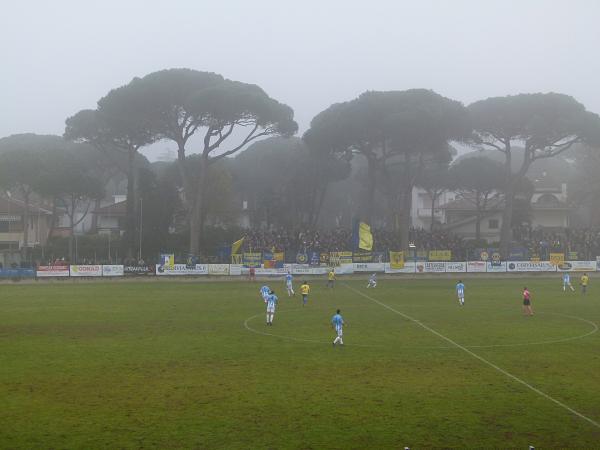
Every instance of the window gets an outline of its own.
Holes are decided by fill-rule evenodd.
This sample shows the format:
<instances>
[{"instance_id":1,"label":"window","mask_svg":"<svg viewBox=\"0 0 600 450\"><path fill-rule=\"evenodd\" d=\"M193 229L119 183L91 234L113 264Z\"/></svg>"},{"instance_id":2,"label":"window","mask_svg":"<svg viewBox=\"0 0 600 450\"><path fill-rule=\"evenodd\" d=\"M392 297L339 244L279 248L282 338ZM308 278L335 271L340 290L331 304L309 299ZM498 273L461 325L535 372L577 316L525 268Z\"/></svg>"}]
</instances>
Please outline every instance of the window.
<instances>
[{"instance_id":1,"label":"window","mask_svg":"<svg viewBox=\"0 0 600 450\"><path fill-rule=\"evenodd\" d=\"M488 224L488 228L491 229L498 229L499 227L499 219L489 219Z\"/></svg>"}]
</instances>

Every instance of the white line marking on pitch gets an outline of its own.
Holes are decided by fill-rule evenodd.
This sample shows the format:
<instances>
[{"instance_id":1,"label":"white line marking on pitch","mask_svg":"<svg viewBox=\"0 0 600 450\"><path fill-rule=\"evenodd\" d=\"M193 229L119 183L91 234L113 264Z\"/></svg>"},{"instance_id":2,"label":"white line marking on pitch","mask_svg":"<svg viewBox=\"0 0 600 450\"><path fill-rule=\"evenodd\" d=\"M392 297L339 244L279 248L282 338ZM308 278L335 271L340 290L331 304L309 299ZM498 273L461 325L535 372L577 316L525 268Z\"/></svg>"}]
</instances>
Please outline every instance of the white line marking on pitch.
<instances>
[{"instance_id":1,"label":"white line marking on pitch","mask_svg":"<svg viewBox=\"0 0 600 450\"><path fill-rule=\"evenodd\" d=\"M386 304L375 299L352 287L345 283L341 283L345 286L365 298L403 317L408 320L417 324L428 331L458 348L468 354L513 380L523 385L534 392L584 420L600 429L600 423L597 422L556 399L536 388L525 381L510 373L482 357L456 342L424 324L418 320L399 311Z\"/></svg>"}]
</instances>

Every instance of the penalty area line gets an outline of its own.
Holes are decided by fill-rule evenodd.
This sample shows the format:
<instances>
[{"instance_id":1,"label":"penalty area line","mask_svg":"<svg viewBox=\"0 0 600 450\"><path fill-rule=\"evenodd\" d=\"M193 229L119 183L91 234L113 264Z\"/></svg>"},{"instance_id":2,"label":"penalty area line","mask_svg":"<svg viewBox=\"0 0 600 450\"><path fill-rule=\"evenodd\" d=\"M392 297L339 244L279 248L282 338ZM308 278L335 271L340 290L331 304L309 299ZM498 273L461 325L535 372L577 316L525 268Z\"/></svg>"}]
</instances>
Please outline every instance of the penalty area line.
<instances>
[{"instance_id":1,"label":"penalty area line","mask_svg":"<svg viewBox=\"0 0 600 450\"><path fill-rule=\"evenodd\" d=\"M346 283L341 283L348 289L371 301L418 325L433 334L466 353L509 378L557 405L594 426L600 429L600 423L588 417L542 391L484 358L458 343L419 321L419 320L399 311L388 305L350 286Z\"/></svg>"}]
</instances>

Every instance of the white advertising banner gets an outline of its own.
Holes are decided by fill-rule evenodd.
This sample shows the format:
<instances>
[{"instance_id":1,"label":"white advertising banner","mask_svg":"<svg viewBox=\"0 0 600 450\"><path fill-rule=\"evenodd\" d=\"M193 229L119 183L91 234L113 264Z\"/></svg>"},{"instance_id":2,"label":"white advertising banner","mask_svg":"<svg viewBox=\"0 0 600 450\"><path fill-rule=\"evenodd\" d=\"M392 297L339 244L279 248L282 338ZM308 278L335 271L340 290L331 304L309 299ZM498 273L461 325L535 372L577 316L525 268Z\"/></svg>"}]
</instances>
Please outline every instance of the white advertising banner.
<instances>
[{"instance_id":1,"label":"white advertising banner","mask_svg":"<svg viewBox=\"0 0 600 450\"><path fill-rule=\"evenodd\" d=\"M70 277L98 277L102 276L102 265L70 265Z\"/></svg>"},{"instance_id":2,"label":"white advertising banner","mask_svg":"<svg viewBox=\"0 0 600 450\"><path fill-rule=\"evenodd\" d=\"M230 265L228 264L209 264L208 267L208 274L212 276L226 276L230 274Z\"/></svg>"},{"instance_id":3,"label":"white advertising banner","mask_svg":"<svg viewBox=\"0 0 600 450\"><path fill-rule=\"evenodd\" d=\"M36 277L68 277L70 273L69 270L69 266L37 266Z\"/></svg>"},{"instance_id":4,"label":"white advertising banner","mask_svg":"<svg viewBox=\"0 0 600 450\"><path fill-rule=\"evenodd\" d=\"M487 267L486 266L486 262L484 261L468 261L467 264L467 272L474 273L482 273L486 272Z\"/></svg>"},{"instance_id":5,"label":"white advertising banner","mask_svg":"<svg viewBox=\"0 0 600 450\"><path fill-rule=\"evenodd\" d=\"M568 271L577 272L593 272L597 270L597 261L565 261L558 265L558 271L564 272Z\"/></svg>"},{"instance_id":6,"label":"white advertising banner","mask_svg":"<svg viewBox=\"0 0 600 450\"><path fill-rule=\"evenodd\" d=\"M342 264L334 269L336 274L341 275L354 273L354 270L352 262L351 264Z\"/></svg>"},{"instance_id":7,"label":"white advertising banner","mask_svg":"<svg viewBox=\"0 0 600 450\"><path fill-rule=\"evenodd\" d=\"M124 276L124 266L122 265L103 265L102 268L102 276Z\"/></svg>"},{"instance_id":8,"label":"white advertising banner","mask_svg":"<svg viewBox=\"0 0 600 450\"><path fill-rule=\"evenodd\" d=\"M196 264L195 267L189 267L185 264L174 264L172 267L160 265L156 265L156 274L160 276L167 275L172 275L176 276L181 275L208 275L208 265L204 264Z\"/></svg>"},{"instance_id":9,"label":"white advertising banner","mask_svg":"<svg viewBox=\"0 0 600 450\"><path fill-rule=\"evenodd\" d=\"M242 267L244 267L240 264L231 264L229 267L229 271L231 276L241 276L242 274Z\"/></svg>"},{"instance_id":10,"label":"white advertising banner","mask_svg":"<svg viewBox=\"0 0 600 450\"><path fill-rule=\"evenodd\" d=\"M490 273L503 273L507 271L507 263L505 262L501 262L497 264L491 264L493 263L488 261L487 264L487 272Z\"/></svg>"},{"instance_id":11,"label":"white advertising banner","mask_svg":"<svg viewBox=\"0 0 600 450\"><path fill-rule=\"evenodd\" d=\"M442 261L438 262L416 262L416 273L445 273L445 262Z\"/></svg>"},{"instance_id":12,"label":"white advertising banner","mask_svg":"<svg viewBox=\"0 0 600 450\"><path fill-rule=\"evenodd\" d=\"M556 266L548 261L509 261L507 264L507 272L554 272L557 270Z\"/></svg>"},{"instance_id":13,"label":"white advertising banner","mask_svg":"<svg viewBox=\"0 0 600 450\"><path fill-rule=\"evenodd\" d=\"M448 273L455 273L466 272L466 262L446 262L445 265L445 271Z\"/></svg>"},{"instance_id":14,"label":"white advertising banner","mask_svg":"<svg viewBox=\"0 0 600 450\"><path fill-rule=\"evenodd\" d=\"M369 273L378 272L384 272L385 270L385 264L383 263L353 263L353 271L356 272L371 272Z\"/></svg>"},{"instance_id":15,"label":"white advertising banner","mask_svg":"<svg viewBox=\"0 0 600 450\"><path fill-rule=\"evenodd\" d=\"M385 263L385 273L390 274L410 273L414 274L416 271L416 263L412 261L405 261L404 266L403 268L391 268L390 263Z\"/></svg>"}]
</instances>

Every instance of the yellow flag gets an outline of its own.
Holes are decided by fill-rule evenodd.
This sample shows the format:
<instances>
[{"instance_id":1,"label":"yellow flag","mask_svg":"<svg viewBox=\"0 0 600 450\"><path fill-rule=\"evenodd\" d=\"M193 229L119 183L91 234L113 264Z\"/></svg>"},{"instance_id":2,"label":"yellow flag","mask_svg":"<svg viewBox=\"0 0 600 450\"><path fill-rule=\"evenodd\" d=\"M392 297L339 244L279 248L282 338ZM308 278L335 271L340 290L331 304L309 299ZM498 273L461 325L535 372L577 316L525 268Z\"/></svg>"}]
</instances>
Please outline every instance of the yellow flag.
<instances>
[{"instance_id":1,"label":"yellow flag","mask_svg":"<svg viewBox=\"0 0 600 450\"><path fill-rule=\"evenodd\" d=\"M362 221L359 225L359 248L368 251L372 251L373 243L373 238L370 227L370 226Z\"/></svg>"},{"instance_id":2,"label":"yellow flag","mask_svg":"<svg viewBox=\"0 0 600 450\"><path fill-rule=\"evenodd\" d=\"M558 266L564 263L565 258L565 254L563 253L550 253L549 258L552 265Z\"/></svg>"},{"instance_id":3,"label":"yellow flag","mask_svg":"<svg viewBox=\"0 0 600 450\"><path fill-rule=\"evenodd\" d=\"M243 236L242 238L232 244L231 249L231 254L234 255L238 253L240 249L243 244L245 238Z\"/></svg>"},{"instance_id":4,"label":"yellow flag","mask_svg":"<svg viewBox=\"0 0 600 450\"><path fill-rule=\"evenodd\" d=\"M389 252L390 258L390 268L393 269L403 269L404 267L404 252L400 251L391 251Z\"/></svg>"}]
</instances>

